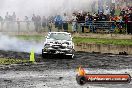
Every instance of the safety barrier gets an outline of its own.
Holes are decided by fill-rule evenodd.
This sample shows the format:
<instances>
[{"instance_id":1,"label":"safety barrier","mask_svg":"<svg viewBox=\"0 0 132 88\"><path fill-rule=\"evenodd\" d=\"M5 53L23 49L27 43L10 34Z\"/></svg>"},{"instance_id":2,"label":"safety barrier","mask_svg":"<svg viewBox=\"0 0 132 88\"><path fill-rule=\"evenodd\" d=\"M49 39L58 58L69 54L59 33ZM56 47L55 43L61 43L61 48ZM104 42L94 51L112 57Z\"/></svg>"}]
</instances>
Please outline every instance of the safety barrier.
<instances>
[{"instance_id":1,"label":"safety barrier","mask_svg":"<svg viewBox=\"0 0 132 88\"><path fill-rule=\"evenodd\" d=\"M90 31L88 32L107 32L111 33L114 32L123 33L127 33L129 29L132 28L131 25L132 23L132 21L130 21L127 23L126 22L122 21L116 21L118 22L112 21L88 21L86 22L77 22L77 28L80 32L84 32L88 30ZM33 23L35 22L29 21L1 21L0 24L0 31L4 31L7 32L5 31L16 32L22 32L33 31L37 31L34 29L36 29L35 27L37 26L37 29L42 30L42 26L41 22L36 24ZM69 23L69 25L73 23L71 21L67 23ZM127 26L128 23L128 26L130 26L130 27L128 27ZM70 26L71 28L69 29L72 29L72 27Z\"/></svg>"},{"instance_id":2,"label":"safety barrier","mask_svg":"<svg viewBox=\"0 0 132 88\"><path fill-rule=\"evenodd\" d=\"M123 21L118 22L120 21L117 22L113 21L93 21L91 22L86 22L82 25L81 26L82 28L82 32L84 32L84 28L86 28L90 30L92 32L103 32L101 31L105 32L109 32L109 33L117 31L120 32L124 33L125 31L126 33L126 23Z\"/></svg>"}]
</instances>

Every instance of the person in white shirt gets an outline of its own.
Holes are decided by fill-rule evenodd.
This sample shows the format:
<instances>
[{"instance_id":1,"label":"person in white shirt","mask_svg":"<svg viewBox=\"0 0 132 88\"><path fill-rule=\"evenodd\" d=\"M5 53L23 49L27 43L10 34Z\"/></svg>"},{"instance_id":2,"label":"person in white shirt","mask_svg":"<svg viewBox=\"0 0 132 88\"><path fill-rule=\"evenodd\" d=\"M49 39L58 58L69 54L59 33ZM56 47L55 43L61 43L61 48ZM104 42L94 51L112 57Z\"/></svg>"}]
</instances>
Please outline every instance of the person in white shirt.
<instances>
[{"instance_id":1,"label":"person in white shirt","mask_svg":"<svg viewBox=\"0 0 132 88\"><path fill-rule=\"evenodd\" d=\"M110 10L108 6L106 6L106 8L104 12L105 16L106 15L110 14Z\"/></svg>"},{"instance_id":2,"label":"person in white shirt","mask_svg":"<svg viewBox=\"0 0 132 88\"><path fill-rule=\"evenodd\" d=\"M73 13L72 18L72 30L73 32L77 32L77 18L75 13Z\"/></svg>"},{"instance_id":3,"label":"person in white shirt","mask_svg":"<svg viewBox=\"0 0 132 88\"><path fill-rule=\"evenodd\" d=\"M67 15L66 14L65 12L64 15L62 18L63 22L63 26L64 32L68 32L68 24L69 20Z\"/></svg>"}]
</instances>

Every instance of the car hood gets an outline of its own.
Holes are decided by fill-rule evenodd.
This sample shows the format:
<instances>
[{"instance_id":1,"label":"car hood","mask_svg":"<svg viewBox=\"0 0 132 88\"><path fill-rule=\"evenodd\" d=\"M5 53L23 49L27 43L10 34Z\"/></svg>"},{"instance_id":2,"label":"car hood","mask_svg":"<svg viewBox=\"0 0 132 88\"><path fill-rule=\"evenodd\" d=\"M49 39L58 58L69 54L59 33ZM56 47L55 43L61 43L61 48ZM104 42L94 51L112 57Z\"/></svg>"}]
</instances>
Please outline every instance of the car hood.
<instances>
[{"instance_id":1,"label":"car hood","mask_svg":"<svg viewBox=\"0 0 132 88\"><path fill-rule=\"evenodd\" d=\"M61 44L66 42L70 42L69 43L73 41L61 40L57 40L51 39L47 39L47 41L45 42L50 43L61 43Z\"/></svg>"},{"instance_id":2,"label":"car hood","mask_svg":"<svg viewBox=\"0 0 132 88\"><path fill-rule=\"evenodd\" d=\"M58 40L48 39L45 43L45 44L56 45L68 46L72 46L73 45L72 41L62 40Z\"/></svg>"}]
</instances>

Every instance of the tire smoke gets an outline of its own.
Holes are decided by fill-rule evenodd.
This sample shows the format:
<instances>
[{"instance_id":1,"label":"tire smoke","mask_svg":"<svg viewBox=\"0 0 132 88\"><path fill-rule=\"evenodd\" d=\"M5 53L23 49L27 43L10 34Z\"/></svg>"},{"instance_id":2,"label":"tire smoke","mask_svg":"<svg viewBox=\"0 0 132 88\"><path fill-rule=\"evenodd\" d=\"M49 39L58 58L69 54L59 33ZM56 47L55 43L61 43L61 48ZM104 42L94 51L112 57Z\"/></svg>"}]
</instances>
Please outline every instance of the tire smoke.
<instances>
[{"instance_id":1,"label":"tire smoke","mask_svg":"<svg viewBox=\"0 0 132 88\"><path fill-rule=\"evenodd\" d=\"M23 52L29 52L29 54L32 49L33 49L35 53L39 53L40 54L43 47L43 43L42 42L38 43L34 41L31 41L21 40L14 37L11 37L6 35L0 34L0 50L12 51Z\"/></svg>"}]
</instances>

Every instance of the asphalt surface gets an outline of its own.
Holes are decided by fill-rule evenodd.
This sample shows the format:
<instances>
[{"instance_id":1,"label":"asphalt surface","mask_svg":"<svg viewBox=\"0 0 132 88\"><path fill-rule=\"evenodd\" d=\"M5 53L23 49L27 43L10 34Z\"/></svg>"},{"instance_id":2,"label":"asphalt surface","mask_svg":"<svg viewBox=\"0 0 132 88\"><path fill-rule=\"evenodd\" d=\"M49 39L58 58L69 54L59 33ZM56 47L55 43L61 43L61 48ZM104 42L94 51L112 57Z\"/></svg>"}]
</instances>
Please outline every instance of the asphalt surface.
<instances>
[{"instance_id":1,"label":"asphalt surface","mask_svg":"<svg viewBox=\"0 0 132 88\"><path fill-rule=\"evenodd\" d=\"M95 53L81 52L76 52L75 57L74 59L63 59L62 57L58 58L44 59L41 57L41 54L35 54L35 57L36 61L34 64L30 63L23 63L8 65L0 65L0 88L119 88L132 88L132 82L127 84L86 84L82 86L78 84L77 85L76 79L77 69L80 65L81 66L86 69L88 73L101 73L99 74L108 73L112 74L121 73L129 73L132 77L132 55L124 55L104 54ZM0 58L10 58L8 59L14 58L25 59L29 59L29 53L20 52L8 51L0 51Z\"/></svg>"}]
</instances>

